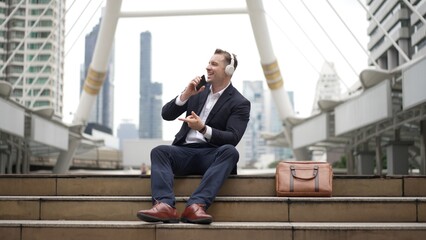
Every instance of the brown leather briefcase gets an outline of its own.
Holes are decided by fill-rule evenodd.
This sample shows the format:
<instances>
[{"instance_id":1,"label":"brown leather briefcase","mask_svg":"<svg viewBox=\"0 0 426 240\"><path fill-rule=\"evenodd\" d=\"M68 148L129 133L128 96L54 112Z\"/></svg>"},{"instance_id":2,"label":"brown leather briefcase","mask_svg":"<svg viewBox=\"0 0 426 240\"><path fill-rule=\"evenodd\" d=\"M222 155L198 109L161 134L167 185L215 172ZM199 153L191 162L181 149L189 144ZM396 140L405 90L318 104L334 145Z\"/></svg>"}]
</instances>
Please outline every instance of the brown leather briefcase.
<instances>
[{"instance_id":1,"label":"brown leather briefcase","mask_svg":"<svg viewBox=\"0 0 426 240\"><path fill-rule=\"evenodd\" d=\"M319 196L328 197L332 195L332 185L333 173L331 165L327 162L307 161L282 161L277 165L275 177L276 179L276 192L277 196L297 196L302 197Z\"/></svg>"}]
</instances>

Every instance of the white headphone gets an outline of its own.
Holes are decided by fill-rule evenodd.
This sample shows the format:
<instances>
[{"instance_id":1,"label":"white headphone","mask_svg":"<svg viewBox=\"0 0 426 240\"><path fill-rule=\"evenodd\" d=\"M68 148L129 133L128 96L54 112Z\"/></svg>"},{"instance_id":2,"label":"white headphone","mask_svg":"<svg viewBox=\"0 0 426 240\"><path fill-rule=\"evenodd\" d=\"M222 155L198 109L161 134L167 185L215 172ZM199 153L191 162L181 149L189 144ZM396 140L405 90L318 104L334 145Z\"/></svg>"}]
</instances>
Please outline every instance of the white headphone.
<instances>
[{"instance_id":1,"label":"white headphone","mask_svg":"<svg viewBox=\"0 0 426 240\"><path fill-rule=\"evenodd\" d=\"M232 53L230 53L231 59L231 60L230 64L226 66L225 71L225 72L228 76L232 76L232 74L233 74L235 70L234 63L234 57Z\"/></svg>"}]
</instances>

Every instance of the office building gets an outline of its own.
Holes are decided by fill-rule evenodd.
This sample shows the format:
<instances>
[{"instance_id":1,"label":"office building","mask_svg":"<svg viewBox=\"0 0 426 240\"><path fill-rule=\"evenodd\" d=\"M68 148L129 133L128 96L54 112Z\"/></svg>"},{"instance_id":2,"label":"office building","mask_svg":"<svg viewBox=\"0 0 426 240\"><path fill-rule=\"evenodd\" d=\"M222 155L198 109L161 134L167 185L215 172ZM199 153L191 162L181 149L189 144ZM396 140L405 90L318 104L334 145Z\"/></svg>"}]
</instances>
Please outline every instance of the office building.
<instances>
[{"instance_id":1,"label":"office building","mask_svg":"<svg viewBox=\"0 0 426 240\"><path fill-rule=\"evenodd\" d=\"M264 132L278 133L283 131L284 127L275 103L272 99L271 93L269 89L264 90L265 101L265 105L264 114L266 118L266 128ZM291 148L274 144L267 142L268 149L268 153L273 155L275 161L284 160L293 158L293 153ZM294 110L294 91L287 91L288 96L291 104Z\"/></svg>"},{"instance_id":2,"label":"office building","mask_svg":"<svg viewBox=\"0 0 426 240\"><path fill-rule=\"evenodd\" d=\"M150 31L140 33L140 90L139 113L139 138L155 138L162 139L162 120L161 116L162 100L162 84L155 82L153 84L151 77L152 70L151 65L152 61L152 37Z\"/></svg>"},{"instance_id":3,"label":"office building","mask_svg":"<svg viewBox=\"0 0 426 240\"><path fill-rule=\"evenodd\" d=\"M319 78L317 82L314 100L311 115L315 115L321 112L320 107L319 109L318 101L323 100L329 100L338 101L340 97L341 91L340 84L340 80L333 63L329 62L325 62L322 67Z\"/></svg>"},{"instance_id":4,"label":"office building","mask_svg":"<svg viewBox=\"0 0 426 240\"><path fill-rule=\"evenodd\" d=\"M125 120L119 125L119 126L117 130L117 138L120 140L119 147L121 151L123 148L123 141L126 140L137 139L139 138L138 134L138 130L135 124L129 121Z\"/></svg>"},{"instance_id":5,"label":"office building","mask_svg":"<svg viewBox=\"0 0 426 240\"><path fill-rule=\"evenodd\" d=\"M249 166L251 167L258 163L260 157L266 153L266 141L260 137L261 132L265 129L265 121L263 112L265 108L264 101L263 81L243 81L243 95L249 100L251 104L250 117L247 128L242 140L244 144L244 150L245 156L240 156L240 161L242 160L239 166Z\"/></svg>"},{"instance_id":6,"label":"office building","mask_svg":"<svg viewBox=\"0 0 426 240\"><path fill-rule=\"evenodd\" d=\"M292 153L291 149L278 145L277 146L269 145L267 141L261 135L266 132L271 133L277 133L283 131L283 125L275 105L271 98L270 91L263 88L263 81L258 81L243 81L243 94L251 103L250 119L245 133L241 141L244 147L244 156L240 156L240 166L244 167L267 168L270 163L279 160L288 159L292 157ZM289 98L293 106L293 92L289 92Z\"/></svg>"}]
</instances>

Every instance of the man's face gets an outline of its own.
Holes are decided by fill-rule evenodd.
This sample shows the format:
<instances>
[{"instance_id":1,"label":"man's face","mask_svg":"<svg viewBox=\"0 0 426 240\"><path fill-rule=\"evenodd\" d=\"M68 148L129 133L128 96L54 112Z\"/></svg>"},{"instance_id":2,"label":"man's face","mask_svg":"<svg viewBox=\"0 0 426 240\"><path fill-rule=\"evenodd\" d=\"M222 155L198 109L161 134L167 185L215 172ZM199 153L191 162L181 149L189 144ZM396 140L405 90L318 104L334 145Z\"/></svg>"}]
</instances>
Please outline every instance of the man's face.
<instances>
[{"instance_id":1,"label":"man's face","mask_svg":"<svg viewBox=\"0 0 426 240\"><path fill-rule=\"evenodd\" d=\"M211 58L207 67L206 68L208 76L208 81L217 81L223 81L223 80L226 76L225 70L226 64L225 56L224 56L220 54L214 54Z\"/></svg>"}]
</instances>

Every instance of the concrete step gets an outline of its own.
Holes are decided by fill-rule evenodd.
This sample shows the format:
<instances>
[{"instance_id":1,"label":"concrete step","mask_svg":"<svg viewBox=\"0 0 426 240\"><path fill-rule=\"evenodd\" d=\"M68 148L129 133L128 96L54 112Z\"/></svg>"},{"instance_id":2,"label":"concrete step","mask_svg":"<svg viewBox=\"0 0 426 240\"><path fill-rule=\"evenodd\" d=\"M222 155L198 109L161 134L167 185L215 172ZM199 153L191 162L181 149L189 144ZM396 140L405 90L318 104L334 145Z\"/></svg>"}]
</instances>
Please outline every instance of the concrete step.
<instances>
[{"instance_id":1,"label":"concrete step","mask_svg":"<svg viewBox=\"0 0 426 240\"><path fill-rule=\"evenodd\" d=\"M0 175L0 196L82 196L147 196L151 195L150 188L150 180L149 176L126 175L50 175L34 175ZM393 197L426 197L426 188L421 186L426 186L426 176L375 177L373 176L335 176L333 180L333 196L340 197L350 196L359 197L376 197L380 196ZM231 176L225 183L218 195L219 196L275 196L275 179L273 175L265 176L256 176L239 175L235 176ZM176 177L175 184L175 192L176 196L189 196L194 189L198 186L201 176L189 176L187 177Z\"/></svg>"},{"instance_id":2,"label":"concrete step","mask_svg":"<svg viewBox=\"0 0 426 240\"><path fill-rule=\"evenodd\" d=\"M214 204L206 211L211 214L216 222L426 222L426 198L422 197L344 197L318 198L254 197L217 197ZM152 199L148 196L143 197L81 196L1 196L0 201L0 220L91 220L114 221L137 221L136 212L142 209L150 209ZM187 197L178 197L176 206L179 213L183 211Z\"/></svg>"},{"instance_id":3,"label":"concrete step","mask_svg":"<svg viewBox=\"0 0 426 240\"><path fill-rule=\"evenodd\" d=\"M72 240L76 239L83 240L125 240L130 239L159 240L167 240L171 239L178 240L198 239L209 240L238 240L257 239L280 240L286 239L299 240L313 239L320 240L338 240L345 239L350 240L379 239L423 239L426 234L426 223L341 223L325 222L321 223L301 222L296 223L282 222L215 222L210 225L199 225L179 223L175 224L148 224L143 222L125 221L62 221L12 221L0 221L0 235L2 240L38 240L51 239Z\"/></svg>"}]
</instances>

